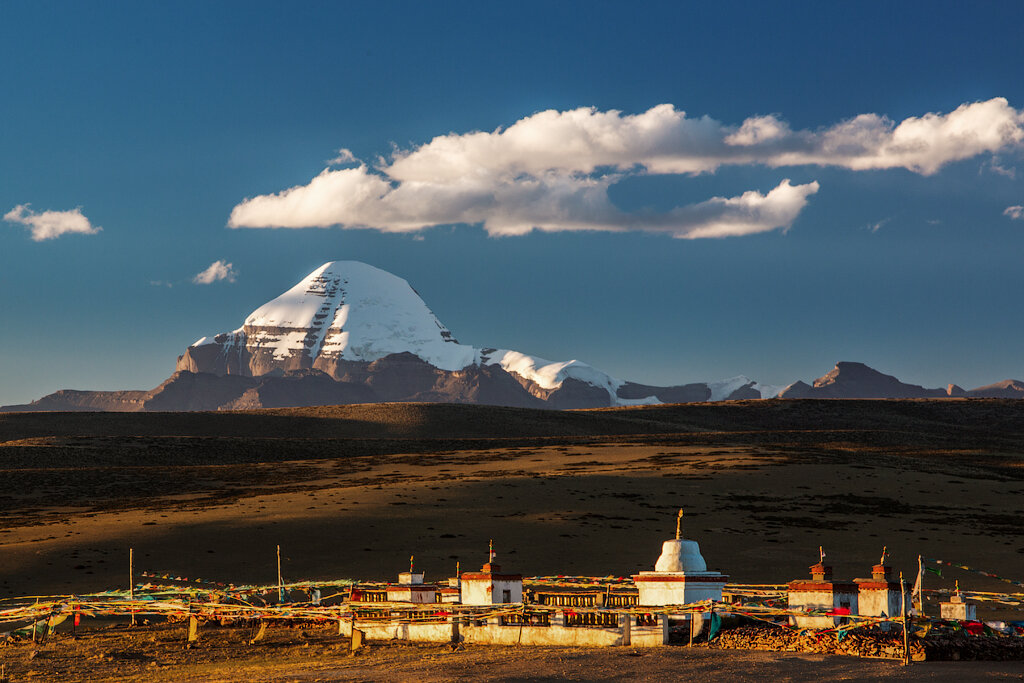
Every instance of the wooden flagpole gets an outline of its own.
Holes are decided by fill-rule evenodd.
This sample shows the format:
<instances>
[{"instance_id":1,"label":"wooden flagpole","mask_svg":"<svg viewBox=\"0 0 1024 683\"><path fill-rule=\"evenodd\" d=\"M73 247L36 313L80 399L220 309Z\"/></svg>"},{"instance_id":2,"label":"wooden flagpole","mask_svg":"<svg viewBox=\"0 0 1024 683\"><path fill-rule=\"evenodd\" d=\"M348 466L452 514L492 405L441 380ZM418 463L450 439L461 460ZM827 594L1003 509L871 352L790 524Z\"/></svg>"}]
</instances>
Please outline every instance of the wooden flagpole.
<instances>
[{"instance_id":1,"label":"wooden flagpole","mask_svg":"<svg viewBox=\"0 0 1024 683\"><path fill-rule=\"evenodd\" d=\"M283 580L281 568L281 557L280 546L278 543L277 548L277 572L278 576L279 598L279 603L283 601Z\"/></svg>"},{"instance_id":2,"label":"wooden flagpole","mask_svg":"<svg viewBox=\"0 0 1024 683\"><path fill-rule=\"evenodd\" d=\"M910 664L909 641L909 615L906 606L906 590L902 570L899 575L901 590L901 607L903 619L903 639L904 659L903 663L905 667Z\"/></svg>"},{"instance_id":3,"label":"wooden flagpole","mask_svg":"<svg viewBox=\"0 0 1024 683\"><path fill-rule=\"evenodd\" d=\"M919 575L918 582L918 598L920 614L923 618L925 615L925 606L923 592L923 580L924 576L923 571L922 556L918 555L918 567Z\"/></svg>"},{"instance_id":4,"label":"wooden flagpole","mask_svg":"<svg viewBox=\"0 0 1024 683\"><path fill-rule=\"evenodd\" d=\"M133 548L129 548L129 578L130 582L129 587L130 602L134 602L134 571ZM131 612L131 624L133 627L136 623L135 609L133 605Z\"/></svg>"}]
</instances>

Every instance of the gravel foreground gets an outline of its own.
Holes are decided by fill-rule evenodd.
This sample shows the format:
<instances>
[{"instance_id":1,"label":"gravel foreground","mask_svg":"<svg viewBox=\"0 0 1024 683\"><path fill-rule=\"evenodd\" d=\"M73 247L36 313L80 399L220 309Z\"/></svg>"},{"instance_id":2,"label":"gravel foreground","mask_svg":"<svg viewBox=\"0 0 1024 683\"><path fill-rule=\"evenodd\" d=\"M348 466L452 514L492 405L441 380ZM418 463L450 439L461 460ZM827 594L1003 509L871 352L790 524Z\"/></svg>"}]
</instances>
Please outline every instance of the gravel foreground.
<instances>
[{"instance_id":1,"label":"gravel foreground","mask_svg":"<svg viewBox=\"0 0 1024 683\"><path fill-rule=\"evenodd\" d=\"M468 679L498 681L768 681L997 681L1024 680L1024 662L922 662L905 667L900 662L808 654L713 650L705 647L619 648L592 649L543 647L457 646L374 641L353 654L348 639L339 637L332 627L315 629L278 627L269 629L264 641L248 646L249 628L203 628L198 642L186 649L184 624L165 624L130 628L122 625L79 631L77 637L60 633L42 646L25 640L0 646L0 661L9 682L38 681L463 681Z\"/></svg>"}]
</instances>

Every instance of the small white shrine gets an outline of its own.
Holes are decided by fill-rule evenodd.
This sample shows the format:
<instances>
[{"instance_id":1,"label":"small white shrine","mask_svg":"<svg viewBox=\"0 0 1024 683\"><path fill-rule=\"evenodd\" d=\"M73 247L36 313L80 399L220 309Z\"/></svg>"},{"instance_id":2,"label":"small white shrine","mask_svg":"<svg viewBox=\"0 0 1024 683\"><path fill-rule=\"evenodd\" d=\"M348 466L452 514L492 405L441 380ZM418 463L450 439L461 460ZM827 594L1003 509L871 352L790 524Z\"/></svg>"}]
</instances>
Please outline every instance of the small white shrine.
<instances>
[{"instance_id":1,"label":"small white shrine","mask_svg":"<svg viewBox=\"0 0 1024 683\"><path fill-rule=\"evenodd\" d=\"M644 606L683 605L710 599L720 602L728 576L716 571L709 571L696 541L681 539L681 527L682 509L677 517L676 539L663 542L662 552L655 564L655 571L644 571L632 577L639 593L638 604Z\"/></svg>"},{"instance_id":2,"label":"small white shrine","mask_svg":"<svg viewBox=\"0 0 1024 683\"><path fill-rule=\"evenodd\" d=\"M940 602L940 618L944 620L957 621L977 621L976 604L966 603L960 593L959 585L957 581L955 593L950 597L949 601Z\"/></svg>"},{"instance_id":3,"label":"small white shrine","mask_svg":"<svg viewBox=\"0 0 1024 683\"><path fill-rule=\"evenodd\" d=\"M489 562L483 566L480 572L465 572L459 575L461 603L465 605L484 605L514 603L522 603L523 581L521 574L506 574L501 572L501 567L494 562L495 553L491 541L489 553Z\"/></svg>"},{"instance_id":4,"label":"small white shrine","mask_svg":"<svg viewBox=\"0 0 1024 683\"><path fill-rule=\"evenodd\" d=\"M388 602L432 603L436 601L437 588L433 585L424 584L424 572L414 572L413 560L410 556L410 571L399 573L398 578L398 583L389 585L386 590Z\"/></svg>"}]
</instances>

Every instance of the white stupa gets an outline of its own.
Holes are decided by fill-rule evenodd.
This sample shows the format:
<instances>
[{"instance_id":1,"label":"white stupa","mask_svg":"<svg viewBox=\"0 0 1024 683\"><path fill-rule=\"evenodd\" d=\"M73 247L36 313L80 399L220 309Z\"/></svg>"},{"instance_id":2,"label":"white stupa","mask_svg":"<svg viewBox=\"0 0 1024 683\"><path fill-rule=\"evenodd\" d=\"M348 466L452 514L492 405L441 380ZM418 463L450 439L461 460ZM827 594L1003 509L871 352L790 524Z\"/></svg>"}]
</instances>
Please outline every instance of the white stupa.
<instances>
[{"instance_id":1,"label":"white stupa","mask_svg":"<svg viewBox=\"0 0 1024 683\"><path fill-rule=\"evenodd\" d=\"M663 542L661 554L655 565L655 571L644 571L632 577L639 593L638 605L649 606L682 605L709 599L720 601L728 576L715 571L709 571L696 541L681 538L680 524L683 513L680 509L677 519L676 539Z\"/></svg>"}]
</instances>

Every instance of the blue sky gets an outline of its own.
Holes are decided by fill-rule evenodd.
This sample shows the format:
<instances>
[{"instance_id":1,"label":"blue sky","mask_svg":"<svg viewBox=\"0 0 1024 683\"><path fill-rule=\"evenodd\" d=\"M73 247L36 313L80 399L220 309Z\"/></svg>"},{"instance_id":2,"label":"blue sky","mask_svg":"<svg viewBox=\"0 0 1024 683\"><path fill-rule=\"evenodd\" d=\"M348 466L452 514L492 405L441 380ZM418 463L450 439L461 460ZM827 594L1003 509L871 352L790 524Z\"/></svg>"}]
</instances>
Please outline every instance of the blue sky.
<instances>
[{"instance_id":1,"label":"blue sky","mask_svg":"<svg viewBox=\"0 0 1024 683\"><path fill-rule=\"evenodd\" d=\"M837 360L858 360L917 384L974 386L1024 375L1020 305L1024 221L1004 212L1024 203L1024 168L1019 141L945 154L939 146L903 163L886 147L841 158L818 142L863 113L899 122L1004 98L1001 114L1018 117L1024 105L1024 43L1018 38L1024 10L1018 3L731 4L485 3L80 3L11 1L0 4L0 202L0 268L0 404L28 401L60 388L151 388L172 373L176 356L197 337L236 328L247 314L328 259L363 260L407 279L463 343L511 348L555 360L579 358L621 378L663 384L718 379L742 373L761 382L782 384L823 375ZM233 211L248 199L308 187L343 147L358 161L329 167L362 182L412 186L394 160L424 156L437 135L461 145L476 130L495 151L455 160L498 160L487 179L518 191L523 178L597 184L608 204L595 215L570 202L554 215L514 201L468 202L470 219L540 222L547 230L497 237L479 224L449 223L451 203L405 202L399 220L434 225L398 233L392 207L377 203L355 214L339 199L336 217L373 223L376 229L227 227ZM559 143L559 133L543 127L538 112L577 112L587 125L601 117L616 132L660 105L672 105L666 133L708 116L724 131L708 156L674 148L666 153L705 165L695 174L652 171L648 150L590 162L555 149L554 169L521 169L537 157L511 149L499 132L521 123ZM778 208L782 215L745 217L740 236L687 239L695 223L676 224L678 206L700 217L732 209L708 201L754 193L761 203L785 179L810 191ZM804 150L796 163L782 163L775 147L722 163L723 140L754 118L796 132L779 143ZM44 213L78 209L88 222L80 231L34 241L31 222ZM240 214L249 224L278 220L314 223L308 213L284 211L271 201ZM233 278L195 285L192 278L218 260L232 265ZM440 171L434 158L413 170L432 178ZM562 231L563 218L601 230Z\"/></svg>"}]
</instances>

